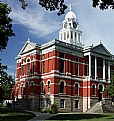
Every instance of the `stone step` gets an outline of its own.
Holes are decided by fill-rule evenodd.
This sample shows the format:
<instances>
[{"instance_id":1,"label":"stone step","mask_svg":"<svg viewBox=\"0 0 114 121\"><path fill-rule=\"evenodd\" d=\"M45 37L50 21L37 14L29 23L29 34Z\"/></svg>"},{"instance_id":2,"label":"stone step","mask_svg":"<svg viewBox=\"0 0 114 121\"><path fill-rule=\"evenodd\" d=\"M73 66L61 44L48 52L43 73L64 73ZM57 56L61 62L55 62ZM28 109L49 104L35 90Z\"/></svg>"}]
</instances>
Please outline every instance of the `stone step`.
<instances>
[{"instance_id":1,"label":"stone step","mask_svg":"<svg viewBox=\"0 0 114 121\"><path fill-rule=\"evenodd\" d=\"M87 111L87 113L95 113L102 114L103 113L102 104L101 102L97 102L94 106Z\"/></svg>"}]
</instances>

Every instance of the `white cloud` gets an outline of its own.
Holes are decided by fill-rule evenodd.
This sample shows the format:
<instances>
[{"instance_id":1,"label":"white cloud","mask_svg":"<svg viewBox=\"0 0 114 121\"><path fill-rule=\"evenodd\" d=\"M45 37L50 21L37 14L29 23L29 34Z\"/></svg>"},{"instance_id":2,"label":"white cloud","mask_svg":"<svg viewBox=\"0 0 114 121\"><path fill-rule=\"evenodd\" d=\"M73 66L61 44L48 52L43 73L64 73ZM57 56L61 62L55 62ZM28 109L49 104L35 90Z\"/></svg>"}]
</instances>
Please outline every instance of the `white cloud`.
<instances>
[{"instance_id":1,"label":"white cloud","mask_svg":"<svg viewBox=\"0 0 114 121\"><path fill-rule=\"evenodd\" d=\"M114 52L113 49L113 44L109 44L112 43L113 43L114 34L114 10L110 10L102 11L98 9L100 8L93 8L92 5L92 0L78 0L80 1L72 0L65 0L65 1L68 6L71 2L72 3L74 14L75 12L79 23L79 27L81 31L82 29L83 34L84 42L86 46L93 44L95 45L99 43L100 39L107 47L107 48L111 50L111 52ZM49 34L60 29L62 24L63 17L64 15L60 17L60 19L59 21L56 15L57 13L52 12L49 12L45 10L40 6L38 4L38 0L29 0L29 6L26 10L22 10L19 3L19 5L16 4L20 2L14 1L4 0L6 1L13 7L13 11L11 14L11 16L16 24L21 24L27 27L30 33L40 36L44 36ZM66 13L68 10L67 8L67 10Z\"/></svg>"},{"instance_id":2,"label":"white cloud","mask_svg":"<svg viewBox=\"0 0 114 121\"><path fill-rule=\"evenodd\" d=\"M34 4L34 8L30 6L25 10L24 10L19 6L18 5L14 6L14 5L12 6L13 10L10 15L13 20L14 24L21 24L28 28L29 32L30 32L39 36L44 36L49 34L60 29L61 25L61 22L56 21L56 18L53 18L53 11L52 13L44 10L42 7L40 9L38 5L37 6L33 3L35 2L31 3L33 2L30 3ZM11 4L10 2L11 6L13 3Z\"/></svg>"}]
</instances>

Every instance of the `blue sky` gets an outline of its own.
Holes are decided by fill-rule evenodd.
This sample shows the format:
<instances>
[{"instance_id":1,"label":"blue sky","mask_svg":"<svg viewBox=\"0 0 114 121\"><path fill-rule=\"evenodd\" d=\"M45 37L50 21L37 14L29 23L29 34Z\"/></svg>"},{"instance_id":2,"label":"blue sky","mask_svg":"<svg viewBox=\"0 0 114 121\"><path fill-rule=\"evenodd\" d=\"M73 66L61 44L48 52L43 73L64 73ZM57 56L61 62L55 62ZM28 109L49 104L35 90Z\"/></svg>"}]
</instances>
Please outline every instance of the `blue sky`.
<instances>
[{"instance_id":1,"label":"blue sky","mask_svg":"<svg viewBox=\"0 0 114 121\"><path fill-rule=\"evenodd\" d=\"M65 16L65 15L69 10L67 9L65 14L61 16L57 16L57 11L53 12L47 11L38 4L38 0L26 0L29 4L29 5L26 10L22 10L20 3L15 0L0 0L3 2L8 3L10 7L11 6L13 11L11 12L10 16L13 20L13 29L16 35L15 37L11 37L8 43L8 44L7 48L0 53L0 57L4 65L5 63L8 67L8 71L7 69L8 74L14 75L16 62L15 58L22 48L27 40L28 37L32 41L41 44L54 39L58 39L59 30L62 28L62 21L64 20ZM99 44L100 40L111 53L114 54L113 44L114 42L114 10L108 9L110 10L102 11L97 8L93 8L92 5L92 0L65 0L65 1L68 6L71 2L73 11L76 14L79 25L79 29L83 32L83 36L82 39L86 47L93 44L94 46L98 44Z\"/></svg>"}]
</instances>

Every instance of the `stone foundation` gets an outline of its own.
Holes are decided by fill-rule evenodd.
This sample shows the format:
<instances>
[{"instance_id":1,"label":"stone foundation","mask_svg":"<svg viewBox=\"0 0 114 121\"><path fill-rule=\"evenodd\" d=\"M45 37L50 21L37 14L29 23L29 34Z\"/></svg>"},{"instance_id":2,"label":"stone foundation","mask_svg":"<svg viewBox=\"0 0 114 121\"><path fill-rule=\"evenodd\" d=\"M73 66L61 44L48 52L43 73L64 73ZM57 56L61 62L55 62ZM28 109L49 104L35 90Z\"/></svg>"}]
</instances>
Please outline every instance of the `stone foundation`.
<instances>
[{"instance_id":1,"label":"stone foundation","mask_svg":"<svg viewBox=\"0 0 114 121\"><path fill-rule=\"evenodd\" d=\"M82 112L82 107L83 109L82 105L83 107L82 102L82 98L78 96L74 97L70 98L72 97L64 96L54 96L54 102L58 107L58 111L61 112ZM60 99L64 99L65 101L65 108L60 108ZM75 107L75 101L76 101L80 102L78 104L78 108Z\"/></svg>"},{"instance_id":2,"label":"stone foundation","mask_svg":"<svg viewBox=\"0 0 114 121\"><path fill-rule=\"evenodd\" d=\"M39 110L40 103L39 100L39 95L30 94L28 98L30 99L30 110Z\"/></svg>"}]
</instances>

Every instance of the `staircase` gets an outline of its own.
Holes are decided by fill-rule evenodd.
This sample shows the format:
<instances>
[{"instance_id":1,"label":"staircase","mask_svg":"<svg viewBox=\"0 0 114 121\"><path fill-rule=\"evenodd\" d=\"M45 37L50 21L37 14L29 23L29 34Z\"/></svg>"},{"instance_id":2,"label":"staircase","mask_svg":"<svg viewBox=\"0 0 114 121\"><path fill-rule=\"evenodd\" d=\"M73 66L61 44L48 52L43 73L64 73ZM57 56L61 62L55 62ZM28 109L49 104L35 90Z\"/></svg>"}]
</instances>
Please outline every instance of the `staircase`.
<instances>
[{"instance_id":1,"label":"staircase","mask_svg":"<svg viewBox=\"0 0 114 121\"><path fill-rule=\"evenodd\" d=\"M29 110L30 108L30 100L28 99L18 99L17 101L13 103L13 108L16 109Z\"/></svg>"},{"instance_id":2,"label":"staircase","mask_svg":"<svg viewBox=\"0 0 114 121\"><path fill-rule=\"evenodd\" d=\"M101 102L97 102L94 106L87 111L87 113L94 113L103 114L102 103Z\"/></svg>"}]
</instances>

